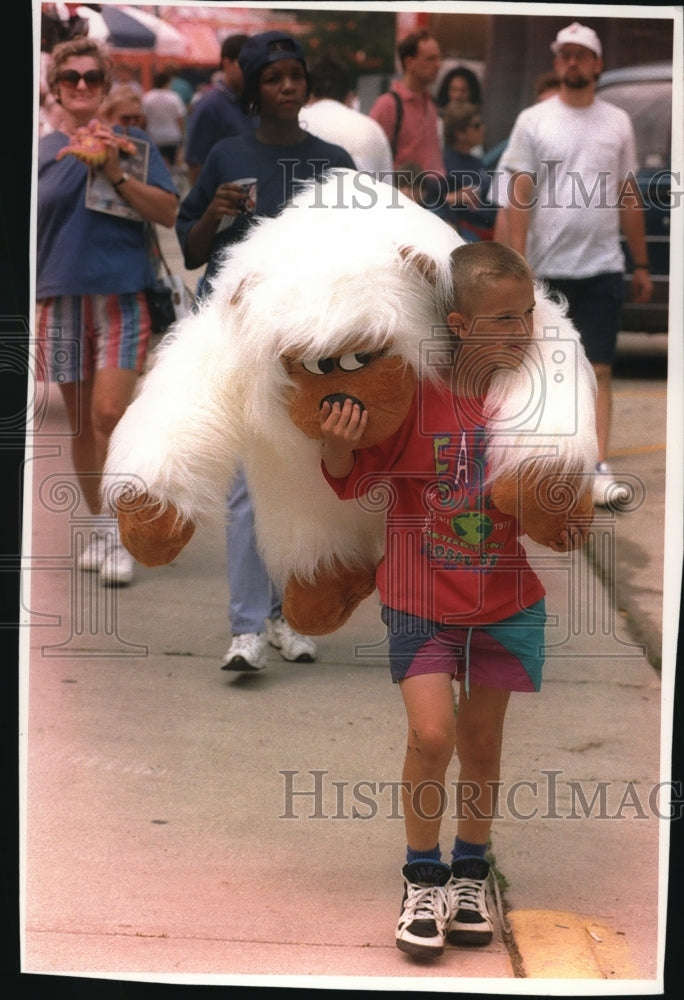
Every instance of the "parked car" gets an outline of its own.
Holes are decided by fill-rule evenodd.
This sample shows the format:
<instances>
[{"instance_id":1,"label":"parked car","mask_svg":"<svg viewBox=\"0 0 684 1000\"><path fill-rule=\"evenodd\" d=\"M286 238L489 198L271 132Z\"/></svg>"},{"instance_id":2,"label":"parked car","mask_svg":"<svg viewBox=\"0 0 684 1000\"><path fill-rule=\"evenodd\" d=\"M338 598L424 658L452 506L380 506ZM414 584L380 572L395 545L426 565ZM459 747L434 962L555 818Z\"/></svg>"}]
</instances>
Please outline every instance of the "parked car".
<instances>
[{"instance_id":1,"label":"parked car","mask_svg":"<svg viewBox=\"0 0 684 1000\"><path fill-rule=\"evenodd\" d=\"M653 63L606 71L602 74L597 85L597 97L626 109L632 121L636 135L638 167L637 179L645 206L646 237L648 257L653 285L653 295L650 303L641 305L630 302L631 256L623 243L627 266L622 328L627 331L658 333L668 331L668 311L670 256L671 133L672 127L672 63Z\"/></svg>"},{"instance_id":2,"label":"parked car","mask_svg":"<svg viewBox=\"0 0 684 1000\"><path fill-rule=\"evenodd\" d=\"M623 241L626 264L624 304L622 314L622 329L631 332L661 333L668 331L668 311L670 255L671 126L672 116L672 63L664 62L620 68L602 73L597 85L597 96L626 110L630 116L635 131L638 165L637 179L645 207L647 250L654 290L651 303L638 304L631 302L630 289L632 259ZM494 171L509 141L505 139L484 154L486 170Z\"/></svg>"}]
</instances>

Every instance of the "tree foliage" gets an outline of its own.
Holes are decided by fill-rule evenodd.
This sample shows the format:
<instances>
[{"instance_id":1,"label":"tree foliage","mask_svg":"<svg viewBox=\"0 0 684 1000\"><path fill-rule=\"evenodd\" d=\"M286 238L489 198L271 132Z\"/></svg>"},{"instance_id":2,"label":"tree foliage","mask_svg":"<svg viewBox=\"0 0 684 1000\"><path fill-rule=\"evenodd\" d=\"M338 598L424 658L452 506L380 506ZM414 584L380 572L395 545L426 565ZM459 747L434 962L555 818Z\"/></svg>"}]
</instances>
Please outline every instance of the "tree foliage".
<instances>
[{"instance_id":1,"label":"tree foliage","mask_svg":"<svg viewBox=\"0 0 684 1000\"><path fill-rule=\"evenodd\" d=\"M324 53L332 54L344 59L356 73L393 73L396 42L395 14L391 12L378 12L358 10L322 10L290 10L290 15L298 20L302 27L301 41L307 51L307 56L313 58Z\"/></svg>"}]
</instances>

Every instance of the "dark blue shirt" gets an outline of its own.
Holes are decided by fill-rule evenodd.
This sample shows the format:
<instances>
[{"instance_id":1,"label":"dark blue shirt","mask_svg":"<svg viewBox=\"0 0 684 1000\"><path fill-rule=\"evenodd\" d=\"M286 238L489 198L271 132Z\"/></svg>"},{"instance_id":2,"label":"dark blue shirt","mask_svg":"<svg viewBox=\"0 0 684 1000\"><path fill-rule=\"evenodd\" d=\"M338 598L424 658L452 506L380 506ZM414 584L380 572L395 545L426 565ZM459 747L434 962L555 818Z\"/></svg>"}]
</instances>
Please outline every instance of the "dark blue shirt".
<instances>
[{"instance_id":1,"label":"dark blue shirt","mask_svg":"<svg viewBox=\"0 0 684 1000\"><path fill-rule=\"evenodd\" d=\"M223 81L219 81L215 86L200 98L190 111L187 122L187 134L185 152L185 159L188 164L201 166L205 161L210 150L220 140L245 133L254 127L254 120L242 110L239 97Z\"/></svg>"},{"instance_id":2,"label":"dark blue shirt","mask_svg":"<svg viewBox=\"0 0 684 1000\"><path fill-rule=\"evenodd\" d=\"M69 155L58 161L55 155L70 142L66 134L55 130L43 137L39 142L36 265L36 295L38 299L66 295L122 294L141 291L149 284L150 270L144 222L124 218L87 208L85 202L89 168L74 156ZM128 133L133 137L145 140L151 145L146 183L177 193L172 178L156 146L142 130L133 128Z\"/></svg>"},{"instance_id":3,"label":"dark blue shirt","mask_svg":"<svg viewBox=\"0 0 684 1000\"><path fill-rule=\"evenodd\" d=\"M181 204L176 225L176 230L187 268L197 268L201 263L188 257L186 244L189 231L201 217L213 199L218 185L246 177L257 177L257 217L272 217L277 215L296 191L297 182L321 177L326 169L338 167L355 169L354 161L347 150L306 133L304 140L292 145L272 145L258 141L253 132L221 141L212 148L195 185ZM230 226L216 235L211 248L206 277L210 278L218 269L223 250L230 244L244 238L251 224L249 216L238 216Z\"/></svg>"}]
</instances>

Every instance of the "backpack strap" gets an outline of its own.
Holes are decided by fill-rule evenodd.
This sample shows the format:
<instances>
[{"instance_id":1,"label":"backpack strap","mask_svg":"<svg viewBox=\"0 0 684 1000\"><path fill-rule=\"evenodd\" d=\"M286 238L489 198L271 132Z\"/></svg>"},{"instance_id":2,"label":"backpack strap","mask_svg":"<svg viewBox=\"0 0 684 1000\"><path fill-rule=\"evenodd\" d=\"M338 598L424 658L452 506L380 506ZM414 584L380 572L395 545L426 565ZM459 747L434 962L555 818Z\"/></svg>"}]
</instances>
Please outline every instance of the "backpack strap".
<instances>
[{"instance_id":1,"label":"backpack strap","mask_svg":"<svg viewBox=\"0 0 684 1000\"><path fill-rule=\"evenodd\" d=\"M401 127L403 116L403 104L401 98L397 92L392 90L386 91L394 100L396 107L396 120L393 139L392 138L391 147L393 158L396 158L397 147L398 143L398 138Z\"/></svg>"}]
</instances>

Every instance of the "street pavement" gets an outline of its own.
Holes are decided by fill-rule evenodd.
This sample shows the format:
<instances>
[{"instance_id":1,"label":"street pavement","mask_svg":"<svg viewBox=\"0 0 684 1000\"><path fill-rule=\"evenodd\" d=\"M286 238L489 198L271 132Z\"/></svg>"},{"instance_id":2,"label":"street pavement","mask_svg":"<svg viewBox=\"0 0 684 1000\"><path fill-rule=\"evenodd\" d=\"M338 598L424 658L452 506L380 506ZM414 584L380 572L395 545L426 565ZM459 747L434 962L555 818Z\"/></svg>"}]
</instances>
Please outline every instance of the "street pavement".
<instances>
[{"instance_id":1,"label":"street pavement","mask_svg":"<svg viewBox=\"0 0 684 1000\"><path fill-rule=\"evenodd\" d=\"M530 544L530 559L546 585L550 618L544 683L539 694L513 696L506 726L499 806L490 845L499 877L490 899L497 926L493 944L481 949L447 948L440 959L419 964L396 950L393 934L400 903L404 836L398 794L405 739L403 706L388 676L385 639L375 597L366 600L343 630L320 639L316 664L288 664L272 649L266 671L244 676L219 670L229 637L223 525L205 525L170 567L138 570L132 587L104 590L94 575L75 572L74 558L90 527L69 464L69 437L62 405L53 390L38 395L28 464L32 527L22 629L22 774L26 793L22 867L23 971L145 981L510 993L530 979L556 993L588 980L596 993L611 984L652 987L662 975L667 867L667 790L658 786L668 776L672 675L669 635L661 671L664 603L679 596L663 582L666 527L674 537L677 521L664 521L666 392L663 382L646 387L616 386L613 466L635 483L630 511L598 511L591 543L582 553L558 555ZM455 829L455 764L445 804L442 844L446 855Z\"/></svg>"}]
</instances>

